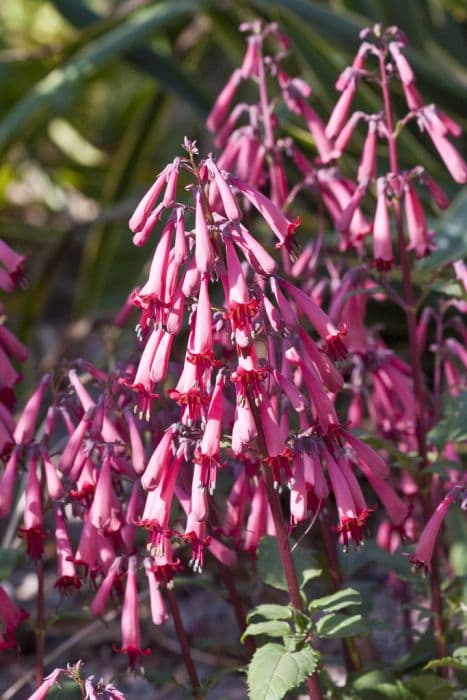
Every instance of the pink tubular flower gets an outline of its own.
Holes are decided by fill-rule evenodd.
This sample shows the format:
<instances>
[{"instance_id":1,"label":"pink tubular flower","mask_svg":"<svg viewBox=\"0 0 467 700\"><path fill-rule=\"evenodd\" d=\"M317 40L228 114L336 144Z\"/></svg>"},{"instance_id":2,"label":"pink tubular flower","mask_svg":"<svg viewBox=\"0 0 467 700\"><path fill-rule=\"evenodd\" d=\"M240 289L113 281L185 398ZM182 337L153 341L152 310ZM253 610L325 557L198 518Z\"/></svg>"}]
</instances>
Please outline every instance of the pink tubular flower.
<instances>
[{"instance_id":1,"label":"pink tubular flower","mask_svg":"<svg viewBox=\"0 0 467 700\"><path fill-rule=\"evenodd\" d=\"M356 77L351 68L350 70L350 75L348 78L339 98L334 107L325 130L325 134L328 139L333 139L339 134L348 116L352 101L356 91L357 83Z\"/></svg>"},{"instance_id":2,"label":"pink tubular flower","mask_svg":"<svg viewBox=\"0 0 467 700\"><path fill-rule=\"evenodd\" d=\"M55 530L57 557L58 573L58 577L54 585L62 593L68 593L81 587L80 579L77 575L73 561L72 550L61 508L55 505Z\"/></svg>"},{"instance_id":3,"label":"pink tubular flower","mask_svg":"<svg viewBox=\"0 0 467 700\"><path fill-rule=\"evenodd\" d=\"M326 341L327 351L332 359L341 359L345 358L347 354L347 350L342 340L345 331L339 331L324 311L314 302L312 298L296 287L285 280L280 280L281 285L294 300L303 314L307 316L311 323L322 339Z\"/></svg>"},{"instance_id":4,"label":"pink tubular flower","mask_svg":"<svg viewBox=\"0 0 467 700\"><path fill-rule=\"evenodd\" d=\"M19 419L14 433L14 437L16 444L28 444L33 438L35 430L37 418L45 391L50 381L50 375L44 375L39 386L28 401Z\"/></svg>"},{"instance_id":5,"label":"pink tubular flower","mask_svg":"<svg viewBox=\"0 0 467 700\"><path fill-rule=\"evenodd\" d=\"M137 560L136 556L130 556L128 562L128 569L122 613L121 622L122 647L116 651L127 654L130 668L134 670L138 657L147 655L151 653L150 649L142 649L138 608L137 579Z\"/></svg>"},{"instance_id":6,"label":"pink tubular flower","mask_svg":"<svg viewBox=\"0 0 467 700\"><path fill-rule=\"evenodd\" d=\"M407 229L410 242L407 249L413 249L417 257L423 257L434 248L431 242L432 233L428 231L427 224L423 208L413 186L409 182L405 188L404 201L407 224Z\"/></svg>"},{"instance_id":7,"label":"pink tubular flower","mask_svg":"<svg viewBox=\"0 0 467 700\"><path fill-rule=\"evenodd\" d=\"M38 458L37 448L33 448L29 454L28 477L25 494L24 527L19 529L19 535L27 540L28 555L34 560L42 559L43 549L43 542L46 536L43 526L42 505L42 499L41 490L37 474Z\"/></svg>"},{"instance_id":8,"label":"pink tubular flower","mask_svg":"<svg viewBox=\"0 0 467 700\"><path fill-rule=\"evenodd\" d=\"M251 203L259 212L279 240L277 247L285 246L287 249L290 245L290 239L296 229L300 224L300 219L298 218L294 221L289 221L280 208L276 206L273 202L255 188L244 182L234 177L230 177L230 181Z\"/></svg>"},{"instance_id":9,"label":"pink tubular flower","mask_svg":"<svg viewBox=\"0 0 467 700\"><path fill-rule=\"evenodd\" d=\"M0 518L5 517L10 512L13 500L14 490L18 472L18 465L21 449L22 448L16 447L11 454L1 478L0 483Z\"/></svg>"},{"instance_id":10,"label":"pink tubular flower","mask_svg":"<svg viewBox=\"0 0 467 700\"><path fill-rule=\"evenodd\" d=\"M401 80L404 85L409 85L414 82L414 75L409 63L404 55L402 54L400 49L404 45L400 42L390 42L388 46L390 52L394 60Z\"/></svg>"},{"instance_id":11,"label":"pink tubular flower","mask_svg":"<svg viewBox=\"0 0 467 700\"><path fill-rule=\"evenodd\" d=\"M219 95L216 100L207 119L206 124L210 131L214 131L218 130L227 115L237 88L242 78L242 71L237 68L232 74Z\"/></svg>"},{"instance_id":12,"label":"pink tubular flower","mask_svg":"<svg viewBox=\"0 0 467 700\"><path fill-rule=\"evenodd\" d=\"M67 670L59 668L54 670L49 676L45 677L41 685L37 689L36 691L32 693L27 700L44 700L48 693L52 688L58 682L59 676L67 672L65 671Z\"/></svg>"},{"instance_id":13,"label":"pink tubular flower","mask_svg":"<svg viewBox=\"0 0 467 700\"><path fill-rule=\"evenodd\" d=\"M455 500L461 488L457 486L451 489L438 506L424 528L414 552L410 557L410 561L418 568L422 568L429 572L431 569L431 562L433 555L438 534L445 517L450 507Z\"/></svg>"},{"instance_id":14,"label":"pink tubular flower","mask_svg":"<svg viewBox=\"0 0 467 700\"><path fill-rule=\"evenodd\" d=\"M115 584L119 584L119 578L121 574L122 557L117 557L112 563L108 571L98 589L91 603L90 608L92 615L98 617L104 614L105 607L114 587L120 587Z\"/></svg>"},{"instance_id":15,"label":"pink tubular flower","mask_svg":"<svg viewBox=\"0 0 467 700\"><path fill-rule=\"evenodd\" d=\"M205 163L214 180L214 182L219 192L223 207L226 215L228 219L234 221L241 218L241 213L237 203L228 183L215 162L210 156Z\"/></svg>"},{"instance_id":16,"label":"pink tubular flower","mask_svg":"<svg viewBox=\"0 0 467 700\"><path fill-rule=\"evenodd\" d=\"M167 175L171 166L167 165L158 176L156 180L149 190L146 193L138 205L129 222L129 226L133 233L141 232L146 224L151 213L162 191L166 185Z\"/></svg>"},{"instance_id":17,"label":"pink tubular flower","mask_svg":"<svg viewBox=\"0 0 467 700\"><path fill-rule=\"evenodd\" d=\"M393 262L393 257L391 235L391 225L386 196L386 182L385 178L378 178L377 183L377 203L374 221L373 232L373 250L374 264L379 270L386 271L390 269Z\"/></svg>"},{"instance_id":18,"label":"pink tubular flower","mask_svg":"<svg viewBox=\"0 0 467 700\"><path fill-rule=\"evenodd\" d=\"M22 281L24 266L27 258L13 250L4 240L0 239L0 262L6 270L8 274L9 280L8 288L4 291L12 291Z\"/></svg>"},{"instance_id":19,"label":"pink tubular flower","mask_svg":"<svg viewBox=\"0 0 467 700\"><path fill-rule=\"evenodd\" d=\"M144 560L145 571L149 587L151 612L152 620L155 625L160 625L167 621L168 617L163 596L160 589L160 585L156 578L155 573L152 568L153 564L152 559L147 557Z\"/></svg>"},{"instance_id":20,"label":"pink tubular flower","mask_svg":"<svg viewBox=\"0 0 467 700\"><path fill-rule=\"evenodd\" d=\"M176 426L172 425L166 431L159 442L153 453L141 478L141 484L145 490L155 490L168 467L170 461L173 454L174 444L174 437L176 433Z\"/></svg>"},{"instance_id":21,"label":"pink tubular flower","mask_svg":"<svg viewBox=\"0 0 467 700\"><path fill-rule=\"evenodd\" d=\"M195 258L197 270L203 275L210 275L214 267L215 258L214 251L210 238L206 217L203 206L202 194L200 188L197 188L195 192Z\"/></svg>"},{"instance_id":22,"label":"pink tubular flower","mask_svg":"<svg viewBox=\"0 0 467 700\"><path fill-rule=\"evenodd\" d=\"M357 183L365 183L369 180L375 177L376 173L377 136L377 122L372 118L368 123L368 133L364 145L357 175Z\"/></svg>"},{"instance_id":23,"label":"pink tubular flower","mask_svg":"<svg viewBox=\"0 0 467 700\"><path fill-rule=\"evenodd\" d=\"M30 616L23 610L18 608L6 593L2 586L0 586L0 651L10 648L16 647L15 630L22 621Z\"/></svg>"},{"instance_id":24,"label":"pink tubular flower","mask_svg":"<svg viewBox=\"0 0 467 700\"><path fill-rule=\"evenodd\" d=\"M112 487L111 464L112 458L109 450L104 458L96 486L93 502L90 511L90 520L93 526L97 529L101 529L109 525L111 517L112 501L112 497L113 491Z\"/></svg>"}]
</instances>

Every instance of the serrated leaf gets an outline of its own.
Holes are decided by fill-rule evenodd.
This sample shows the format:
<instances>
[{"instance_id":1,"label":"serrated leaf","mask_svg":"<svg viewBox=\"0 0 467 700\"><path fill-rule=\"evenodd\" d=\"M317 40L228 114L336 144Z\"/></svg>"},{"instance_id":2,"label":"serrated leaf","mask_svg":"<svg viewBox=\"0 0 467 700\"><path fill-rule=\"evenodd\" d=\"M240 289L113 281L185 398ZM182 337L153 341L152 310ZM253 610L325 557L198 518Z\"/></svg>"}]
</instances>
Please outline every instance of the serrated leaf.
<instances>
[{"instance_id":1,"label":"serrated leaf","mask_svg":"<svg viewBox=\"0 0 467 700\"><path fill-rule=\"evenodd\" d=\"M253 618L259 616L269 620L288 620L292 619L292 609L288 606L276 604L261 604L248 613L247 618L248 623Z\"/></svg>"},{"instance_id":2,"label":"serrated leaf","mask_svg":"<svg viewBox=\"0 0 467 700\"><path fill-rule=\"evenodd\" d=\"M264 536L261 540L258 552L257 568L258 574L265 583L275 588L286 591L288 590L287 584L283 570L275 537L269 536ZM313 556L308 549L298 547L293 552L293 557L298 577L300 587L303 588L306 583L311 580L318 577L322 574L322 570L316 567Z\"/></svg>"},{"instance_id":3,"label":"serrated leaf","mask_svg":"<svg viewBox=\"0 0 467 700\"><path fill-rule=\"evenodd\" d=\"M22 551L5 548L0 548L0 580L8 578L11 573L18 564L22 556Z\"/></svg>"},{"instance_id":4,"label":"serrated leaf","mask_svg":"<svg viewBox=\"0 0 467 700\"><path fill-rule=\"evenodd\" d=\"M256 623L252 623L248 625L241 637L242 644L247 636L253 636L264 635L272 637L284 637L290 634L291 629L287 622L279 620L270 620Z\"/></svg>"},{"instance_id":5,"label":"serrated leaf","mask_svg":"<svg viewBox=\"0 0 467 700\"><path fill-rule=\"evenodd\" d=\"M358 614L349 616L338 613L331 613L323 616L316 623L316 631L319 636L326 638L344 638L354 636L359 636L368 634L368 629L365 624L361 615Z\"/></svg>"},{"instance_id":6,"label":"serrated leaf","mask_svg":"<svg viewBox=\"0 0 467 700\"><path fill-rule=\"evenodd\" d=\"M438 447L442 447L448 442L462 442L467 440L467 391L465 391L457 396L449 397L445 402L443 410L443 417L437 425L429 432L428 437L431 442Z\"/></svg>"},{"instance_id":7,"label":"serrated leaf","mask_svg":"<svg viewBox=\"0 0 467 700\"><path fill-rule=\"evenodd\" d=\"M315 671L318 660L317 654L310 646L294 652L288 652L282 645L269 643L265 645L256 651L249 666L247 676L250 700L281 700L288 691L298 686Z\"/></svg>"},{"instance_id":8,"label":"serrated leaf","mask_svg":"<svg viewBox=\"0 0 467 700\"><path fill-rule=\"evenodd\" d=\"M360 605L362 604L360 592L352 588L346 588L329 595L314 599L310 602L309 607L310 610L323 610L327 612L334 612L353 605Z\"/></svg>"}]
</instances>

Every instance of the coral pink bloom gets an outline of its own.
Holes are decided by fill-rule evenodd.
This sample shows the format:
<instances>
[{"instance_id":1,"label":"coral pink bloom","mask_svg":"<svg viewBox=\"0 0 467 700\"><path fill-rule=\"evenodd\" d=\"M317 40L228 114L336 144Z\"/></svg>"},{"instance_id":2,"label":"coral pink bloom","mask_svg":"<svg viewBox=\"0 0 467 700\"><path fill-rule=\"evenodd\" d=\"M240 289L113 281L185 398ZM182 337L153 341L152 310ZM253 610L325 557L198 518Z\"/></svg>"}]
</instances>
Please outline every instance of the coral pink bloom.
<instances>
[{"instance_id":1,"label":"coral pink bloom","mask_svg":"<svg viewBox=\"0 0 467 700\"><path fill-rule=\"evenodd\" d=\"M125 418L127 424L131 450L131 462L136 474L141 475L144 471L147 464L145 451L142 437L133 413L130 409L126 408L124 411Z\"/></svg>"},{"instance_id":2,"label":"coral pink bloom","mask_svg":"<svg viewBox=\"0 0 467 700\"><path fill-rule=\"evenodd\" d=\"M134 556L129 557L126 587L122 611L121 624L122 647L115 650L127 654L130 668L134 670L138 657L147 655L151 653L150 649L142 650L138 606L137 581L137 558Z\"/></svg>"},{"instance_id":3,"label":"coral pink bloom","mask_svg":"<svg viewBox=\"0 0 467 700\"><path fill-rule=\"evenodd\" d=\"M203 275L210 275L214 268L215 260L214 250L211 241L202 201L202 194L199 186L195 192L195 258L197 270Z\"/></svg>"},{"instance_id":4,"label":"coral pink bloom","mask_svg":"<svg viewBox=\"0 0 467 700\"><path fill-rule=\"evenodd\" d=\"M21 621L28 618L29 614L23 610L18 608L0 585L0 651L8 648L12 648L16 646L15 631Z\"/></svg>"},{"instance_id":5,"label":"coral pink bloom","mask_svg":"<svg viewBox=\"0 0 467 700\"><path fill-rule=\"evenodd\" d=\"M253 237L245 227L238 223L227 228L230 233L235 244L239 247L254 270L260 274L264 274L269 275L274 274L277 268L277 263L261 244Z\"/></svg>"},{"instance_id":6,"label":"coral pink bloom","mask_svg":"<svg viewBox=\"0 0 467 700\"><path fill-rule=\"evenodd\" d=\"M296 524L306 519L308 509L307 496L307 488L305 478L304 462L300 454L297 454L294 459L293 478L293 484L290 491L290 511L292 523Z\"/></svg>"},{"instance_id":7,"label":"coral pink bloom","mask_svg":"<svg viewBox=\"0 0 467 700\"><path fill-rule=\"evenodd\" d=\"M357 83L355 74L352 74L346 82L346 84L332 112L325 130L325 134L328 139L334 139L340 132L348 116L352 101L356 91Z\"/></svg>"},{"instance_id":8,"label":"coral pink bloom","mask_svg":"<svg viewBox=\"0 0 467 700\"><path fill-rule=\"evenodd\" d=\"M389 468L386 462L368 445L354 436L349 432L345 430L341 430L342 435L355 453L357 459L357 463L363 462L371 472L382 478L386 478L389 474Z\"/></svg>"},{"instance_id":9,"label":"coral pink bloom","mask_svg":"<svg viewBox=\"0 0 467 700\"><path fill-rule=\"evenodd\" d=\"M24 362L28 357L29 352L25 345L18 340L10 330L0 323L0 345L5 351L8 356L16 359L22 362Z\"/></svg>"},{"instance_id":10,"label":"coral pink bloom","mask_svg":"<svg viewBox=\"0 0 467 700\"><path fill-rule=\"evenodd\" d=\"M414 82L414 75L409 63L406 58L401 52L400 48L404 45L400 42L390 42L388 46L390 52L394 60L401 80L404 85L409 85Z\"/></svg>"},{"instance_id":11,"label":"coral pink bloom","mask_svg":"<svg viewBox=\"0 0 467 700\"><path fill-rule=\"evenodd\" d=\"M420 537L414 552L410 557L410 561L417 567L422 567L427 571L431 571L431 562L436 544L436 540L445 517L450 507L455 500L460 490L460 487L453 487L440 503L427 523Z\"/></svg>"},{"instance_id":12,"label":"coral pink bloom","mask_svg":"<svg viewBox=\"0 0 467 700\"><path fill-rule=\"evenodd\" d=\"M147 529L150 534L147 547L152 556L163 556L166 544L164 534L168 527L170 514L177 478L183 459L183 455L177 455L172 461L169 467L160 481L156 488L148 493L142 517L139 524Z\"/></svg>"},{"instance_id":13,"label":"coral pink bloom","mask_svg":"<svg viewBox=\"0 0 467 700\"><path fill-rule=\"evenodd\" d=\"M150 298L152 303L156 303L162 301L164 296L164 291L167 278L169 255L173 233L175 229L175 220L171 216L164 227L159 241L156 247L149 272L148 280L139 292L139 296L144 298L146 295Z\"/></svg>"},{"instance_id":14,"label":"coral pink bloom","mask_svg":"<svg viewBox=\"0 0 467 700\"><path fill-rule=\"evenodd\" d=\"M76 370L71 370L69 373L69 379L75 391L84 410L85 411L96 405L78 377ZM107 415L103 415L102 433L102 437L105 442L110 443L120 443L124 442L124 438L117 429Z\"/></svg>"},{"instance_id":15,"label":"coral pink bloom","mask_svg":"<svg viewBox=\"0 0 467 700\"><path fill-rule=\"evenodd\" d=\"M167 181L167 186L164 194L163 201L164 207L169 208L174 206L176 202L176 193L181 159L177 156L172 163L168 166Z\"/></svg>"},{"instance_id":16,"label":"coral pink bloom","mask_svg":"<svg viewBox=\"0 0 467 700\"><path fill-rule=\"evenodd\" d=\"M93 502L89 512L92 525L97 529L102 529L109 525L111 517L113 488L112 490L111 461L111 455L108 451L103 460L103 463L101 468L96 486Z\"/></svg>"},{"instance_id":17,"label":"coral pink bloom","mask_svg":"<svg viewBox=\"0 0 467 700\"><path fill-rule=\"evenodd\" d=\"M267 498L265 484L262 478L254 492L251 503L251 510L246 524L245 533L245 537L243 547L245 551L256 554L259 544L260 539L264 535L266 528L267 506Z\"/></svg>"},{"instance_id":18,"label":"coral pink bloom","mask_svg":"<svg viewBox=\"0 0 467 700\"><path fill-rule=\"evenodd\" d=\"M46 389L50 381L50 375L44 375L39 386L28 401L18 421L14 434L14 439L17 444L28 444L33 438L36 425L36 421L39 413L42 400Z\"/></svg>"},{"instance_id":19,"label":"coral pink bloom","mask_svg":"<svg viewBox=\"0 0 467 700\"><path fill-rule=\"evenodd\" d=\"M245 277L233 244L229 236L225 236L226 260L228 283L228 311L225 317L231 321L232 327L232 342L236 342L240 347L247 347L254 339L253 320L258 312L258 304L256 299L250 299Z\"/></svg>"},{"instance_id":20,"label":"coral pink bloom","mask_svg":"<svg viewBox=\"0 0 467 700\"><path fill-rule=\"evenodd\" d=\"M65 524L61 507L55 505L55 531L58 573L58 577L54 585L62 594L81 588L80 578L76 573L75 566L72 560L73 556L72 550Z\"/></svg>"},{"instance_id":21,"label":"coral pink bloom","mask_svg":"<svg viewBox=\"0 0 467 700\"><path fill-rule=\"evenodd\" d=\"M458 183L463 184L467 183L467 164L458 151L446 137L433 129L427 129L428 132L437 151L454 180Z\"/></svg>"},{"instance_id":22,"label":"coral pink bloom","mask_svg":"<svg viewBox=\"0 0 467 700\"><path fill-rule=\"evenodd\" d=\"M405 212L406 216L408 233L410 242L407 248L414 250L417 257L423 257L434 248L431 242L431 238L434 234L428 231L427 224L423 208L413 186L409 182L405 188L404 198Z\"/></svg>"},{"instance_id":23,"label":"coral pink bloom","mask_svg":"<svg viewBox=\"0 0 467 700\"><path fill-rule=\"evenodd\" d=\"M176 433L176 427L174 423L166 431L153 453L141 478L141 484L145 490L152 490L156 488L168 467L170 461L173 454L174 444L174 437Z\"/></svg>"},{"instance_id":24,"label":"coral pink bloom","mask_svg":"<svg viewBox=\"0 0 467 700\"><path fill-rule=\"evenodd\" d=\"M240 455L245 449L254 439L257 435L257 431L255 421L248 401L244 400L239 396L237 387L237 401L233 428L232 433L232 450L236 455Z\"/></svg>"},{"instance_id":25,"label":"coral pink bloom","mask_svg":"<svg viewBox=\"0 0 467 700\"><path fill-rule=\"evenodd\" d=\"M166 610L165 604L155 573L152 568L152 560L148 557L144 559L145 571L149 586L151 612L152 620L155 625L159 625L167 621L168 617Z\"/></svg>"},{"instance_id":26,"label":"coral pink bloom","mask_svg":"<svg viewBox=\"0 0 467 700\"><path fill-rule=\"evenodd\" d=\"M42 501L41 489L37 474L38 458L37 448L33 448L29 454L28 465L28 478L26 486L25 495L24 527L19 529L19 535L27 540L28 555L34 560L41 559L44 547L43 542L46 536L46 533L43 528Z\"/></svg>"},{"instance_id":27,"label":"coral pink bloom","mask_svg":"<svg viewBox=\"0 0 467 700\"><path fill-rule=\"evenodd\" d=\"M8 289L4 291L10 291L22 281L24 265L26 261L26 256L19 254L9 246L0 238L0 260L2 264L6 269L9 274L12 286L11 290Z\"/></svg>"},{"instance_id":28,"label":"coral pink bloom","mask_svg":"<svg viewBox=\"0 0 467 700\"><path fill-rule=\"evenodd\" d=\"M439 184L425 173L424 172L422 181L428 189L437 206L443 210L449 207L450 203L449 198Z\"/></svg>"},{"instance_id":29,"label":"coral pink bloom","mask_svg":"<svg viewBox=\"0 0 467 700\"><path fill-rule=\"evenodd\" d=\"M369 180L375 177L376 173L377 136L377 122L372 118L368 123L368 133L364 145L357 175L357 183L365 183Z\"/></svg>"},{"instance_id":30,"label":"coral pink bloom","mask_svg":"<svg viewBox=\"0 0 467 700\"><path fill-rule=\"evenodd\" d=\"M288 247L290 238L296 229L300 224L300 219L298 218L294 221L289 221L280 208L264 195L256 189L245 182L231 176L230 181L251 203L259 212L279 240L278 247L284 245Z\"/></svg>"},{"instance_id":31,"label":"coral pink bloom","mask_svg":"<svg viewBox=\"0 0 467 700\"><path fill-rule=\"evenodd\" d=\"M213 177L221 198L223 207L227 218L233 221L237 220L241 218L241 212L229 185L213 159L210 156L206 161L206 165L210 173Z\"/></svg>"},{"instance_id":32,"label":"coral pink bloom","mask_svg":"<svg viewBox=\"0 0 467 700\"><path fill-rule=\"evenodd\" d=\"M129 227L133 233L141 232L146 224L151 213L162 191L166 185L168 173L172 165L168 164L157 177L154 183L144 196L136 208L129 222Z\"/></svg>"},{"instance_id":33,"label":"coral pink bloom","mask_svg":"<svg viewBox=\"0 0 467 700\"><path fill-rule=\"evenodd\" d=\"M58 669L54 670L49 676L45 677L41 684L33 694L29 696L28 700L44 700L44 699L52 688L57 682L58 685L58 680L61 674L66 673L66 669Z\"/></svg>"},{"instance_id":34,"label":"coral pink bloom","mask_svg":"<svg viewBox=\"0 0 467 700\"><path fill-rule=\"evenodd\" d=\"M59 464L60 471L64 474L68 474L73 466L79 453L82 449L85 435L90 428L94 418L96 409L94 407L90 407L84 414L76 428L68 440L62 453Z\"/></svg>"},{"instance_id":35,"label":"coral pink bloom","mask_svg":"<svg viewBox=\"0 0 467 700\"><path fill-rule=\"evenodd\" d=\"M46 480L47 490L52 500L58 500L63 497L64 491L63 486L57 474L55 467L52 463L46 447L41 447L41 454Z\"/></svg>"},{"instance_id":36,"label":"coral pink bloom","mask_svg":"<svg viewBox=\"0 0 467 700\"><path fill-rule=\"evenodd\" d=\"M103 616L107 602L112 592L112 589L118 587L119 582L119 578L122 572L121 568L122 562L122 557L117 557L112 563L108 571L98 589L91 603L90 608L91 614L97 617Z\"/></svg>"},{"instance_id":37,"label":"coral pink bloom","mask_svg":"<svg viewBox=\"0 0 467 700\"><path fill-rule=\"evenodd\" d=\"M1 478L0 483L0 518L5 517L11 510L13 499L15 484L17 480L19 459L21 452L21 448L16 447L11 454Z\"/></svg>"},{"instance_id":38,"label":"coral pink bloom","mask_svg":"<svg viewBox=\"0 0 467 700\"><path fill-rule=\"evenodd\" d=\"M386 182L384 178L378 178L377 183L377 203L373 228L373 254L375 266L382 271L386 271L390 269L394 260L393 256L391 236L391 225L386 196Z\"/></svg>"},{"instance_id":39,"label":"coral pink bloom","mask_svg":"<svg viewBox=\"0 0 467 700\"><path fill-rule=\"evenodd\" d=\"M220 372L217 377L216 382L207 414L206 424L200 446L201 454L218 459L220 451L220 443L222 428L222 395L224 384L224 377Z\"/></svg>"},{"instance_id":40,"label":"coral pink bloom","mask_svg":"<svg viewBox=\"0 0 467 700\"><path fill-rule=\"evenodd\" d=\"M85 567L85 569L90 571L92 576L95 574L98 568L97 561L97 550L98 546L97 541L97 536L98 532L91 522L88 512L85 512L83 516L83 525L80 538L74 559L74 563Z\"/></svg>"},{"instance_id":41,"label":"coral pink bloom","mask_svg":"<svg viewBox=\"0 0 467 700\"><path fill-rule=\"evenodd\" d=\"M347 480L339 467L327 449L323 447L323 452L325 456L327 468L331 483L332 489L336 502L339 520L339 525L337 530L340 534L344 549L347 550L350 538L358 547L362 542L362 530L365 525L368 514L367 510L359 508L355 505L354 499Z\"/></svg>"},{"instance_id":42,"label":"coral pink bloom","mask_svg":"<svg viewBox=\"0 0 467 700\"><path fill-rule=\"evenodd\" d=\"M261 38L256 35L248 36L247 43L247 48L243 60L241 68L240 68L242 77L244 80L250 78L258 73L258 64L261 59L262 61L261 50Z\"/></svg>"},{"instance_id":43,"label":"coral pink bloom","mask_svg":"<svg viewBox=\"0 0 467 700\"><path fill-rule=\"evenodd\" d=\"M303 348L318 371L322 380L330 392L336 393L342 389L343 383L343 378L327 355L321 351L309 335L300 327L299 335Z\"/></svg>"},{"instance_id":44,"label":"coral pink bloom","mask_svg":"<svg viewBox=\"0 0 467 700\"><path fill-rule=\"evenodd\" d=\"M232 74L217 98L206 121L206 125L210 131L217 131L226 117L228 112L237 88L242 78L242 71L237 68Z\"/></svg>"},{"instance_id":45,"label":"coral pink bloom","mask_svg":"<svg viewBox=\"0 0 467 700\"><path fill-rule=\"evenodd\" d=\"M201 278L200 288L197 307L194 334L190 334L190 341L188 345L189 359L195 364L211 363L213 356L212 329L212 323L211 306L209 296L209 280L207 276L203 274Z\"/></svg>"},{"instance_id":46,"label":"coral pink bloom","mask_svg":"<svg viewBox=\"0 0 467 700\"><path fill-rule=\"evenodd\" d=\"M280 280L280 284L293 299L300 309L303 314L307 316L309 320L322 339L326 341L327 351L332 359L345 358L347 354L347 350L342 340L342 336L345 332L339 331L335 326L327 315L313 300L310 296L285 280Z\"/></svg>"}]
</instances>

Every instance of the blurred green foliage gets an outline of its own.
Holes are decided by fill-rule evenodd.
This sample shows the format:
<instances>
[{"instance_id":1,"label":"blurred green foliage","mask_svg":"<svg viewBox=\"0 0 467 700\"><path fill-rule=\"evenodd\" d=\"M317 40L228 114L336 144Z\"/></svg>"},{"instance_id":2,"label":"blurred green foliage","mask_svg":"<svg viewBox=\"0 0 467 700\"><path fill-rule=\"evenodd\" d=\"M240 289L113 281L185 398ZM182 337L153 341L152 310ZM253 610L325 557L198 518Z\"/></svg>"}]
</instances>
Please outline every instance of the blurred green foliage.
<instances>
[{"instance_id":1,"label":"blurred green foliage","mask_svg":"<svg viewBox=\"0 0 467 700\"><path fill-rule=\"evenodd\" d=\"M160 168L178 152L184 135L199 139L204 150L213 146L202 124L215 95L242 57L244 45L237 25L258 16L279 22L292 42L292 68L313 83L315 107L325 116L335 100L334 81L357 49L359 29L377 22L400 25L411 40L409 55L417 72L419 89L427 102L435 102L466 127L467 98L466 0L259 0L162 0L2 0L0 7L0 236L30 255L31 294L17 293L9 302L11 321L29 342L44 324L65 325L78 317L98 318L115 312L137 280L148 252L134 249L126 223L133 206ZM404 135L404 157L412 164L419 161L450 188L445 171L434 156L429 141L416 139L409 128ZM375 95L368 87L362 91L360 107L376 109Z\"/></svg>"}]
</instances>

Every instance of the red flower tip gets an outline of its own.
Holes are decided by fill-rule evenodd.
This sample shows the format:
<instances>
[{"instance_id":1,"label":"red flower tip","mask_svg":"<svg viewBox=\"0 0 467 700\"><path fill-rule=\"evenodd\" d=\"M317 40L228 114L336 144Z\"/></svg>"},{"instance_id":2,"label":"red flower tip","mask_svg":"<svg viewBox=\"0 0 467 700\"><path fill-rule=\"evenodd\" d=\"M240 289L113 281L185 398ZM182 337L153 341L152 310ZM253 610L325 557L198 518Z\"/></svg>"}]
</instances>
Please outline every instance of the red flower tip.
<instances>
[{"instance_id":1,"label":"red flower tip","mask_svg":"<svg viewBox=\"0 0 467 700\"><path fill-rule=\"evenodd\" d=\"M32 560L38 560L42 558L44 547L43 543L46 538L48 533L44 530L42 526L38 526L30 528L19 528L18 533L21 538L26 539L27 544L28 554Z\"/></svg>"},{"instance_id":2,"label":"red flower tip","mask_svg":"<svg viewBox=\"0 0 467 700\"><path fill-rule=\"evenodd\" d=\"M122 653L127 654L128 658L128 666L134 671L138 657L143 656L147 656L151 654L152 650L148 648L142 649L135 647L130 646L119 648L113 644L113 650L118 653Z\"/></svg>"}]
</instances>

